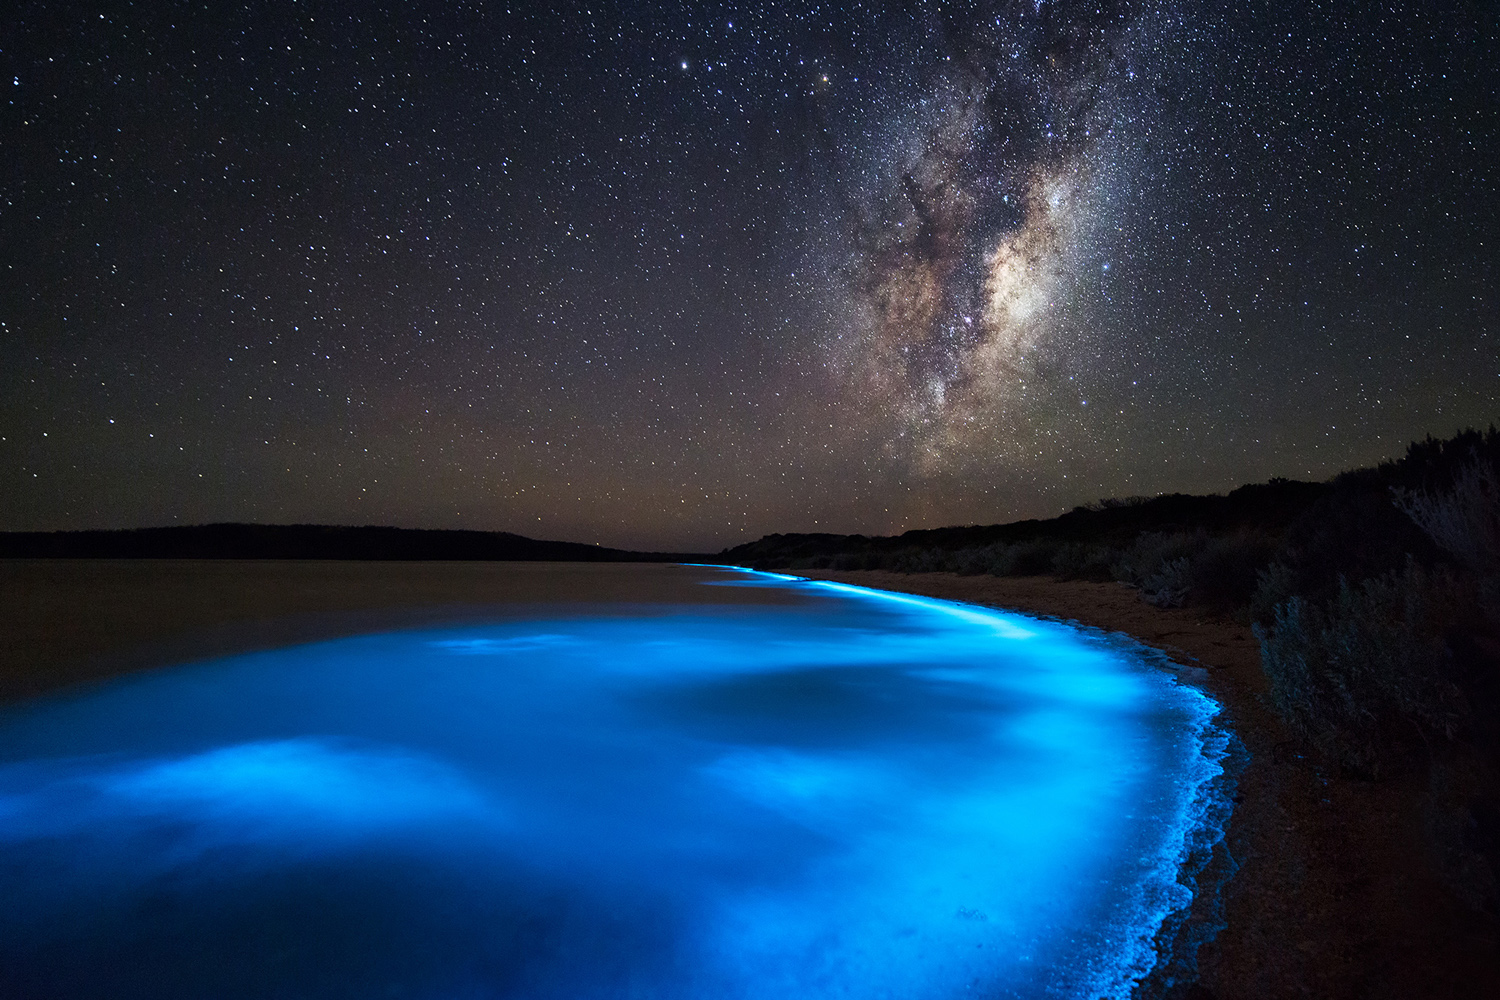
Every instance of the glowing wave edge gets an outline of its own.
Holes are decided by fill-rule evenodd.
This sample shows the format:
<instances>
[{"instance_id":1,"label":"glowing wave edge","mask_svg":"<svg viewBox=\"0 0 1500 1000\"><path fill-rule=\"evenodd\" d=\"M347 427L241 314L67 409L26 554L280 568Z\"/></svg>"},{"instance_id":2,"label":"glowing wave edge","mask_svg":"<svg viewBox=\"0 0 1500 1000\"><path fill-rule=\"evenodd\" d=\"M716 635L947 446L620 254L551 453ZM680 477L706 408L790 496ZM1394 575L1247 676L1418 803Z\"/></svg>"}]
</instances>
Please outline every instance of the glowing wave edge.
<instances>
[{"instance_id":1,"label":"glowing wave edge","mask_svg":"<svg viewBox=\"0 0 1500 1000\"><path fill-rule=\"evenodd\" d=\"M0 917L0 993L33 996L551 998L1122 997L1165 961L1190 974L1191 957L1164 955L1227 821L1235 750L1216 703L1142 648L1073 626L960 604L742 570L700 567L704 584L772 590L770 602L582 607L468 627L372 635L194 664L16 706L0 716L0 895L15 902Z\"/></svg>"}]
</instances>

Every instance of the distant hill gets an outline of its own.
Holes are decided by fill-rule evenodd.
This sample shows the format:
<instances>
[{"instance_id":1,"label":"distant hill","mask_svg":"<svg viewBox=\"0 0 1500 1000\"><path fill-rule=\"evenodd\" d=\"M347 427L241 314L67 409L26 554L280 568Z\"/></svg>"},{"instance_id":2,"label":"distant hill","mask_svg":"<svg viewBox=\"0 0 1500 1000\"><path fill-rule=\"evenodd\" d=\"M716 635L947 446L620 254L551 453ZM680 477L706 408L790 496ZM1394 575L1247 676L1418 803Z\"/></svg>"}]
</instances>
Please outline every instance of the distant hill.
<instances>
[{"instance_id":1,"label":"distant hill","mask_svg":"<svg viewBox=\"0 0 1500 1000\"><path fill-rule=\"evenodd\" d=\"M1170 495L1102 500L1050 519L914 530L893 537L818 533L774 534L724 550L715 557L718 562L764 569L890 570L900 572L946 571L1004 576L1052 573L1058 577L1121 581L1141 588L1147 600L1168 605L1203 604L1222 611L1251 604L1254 591L1264 591L1253 613L1262 613L1293 592L1322 600L1334 595L1342 578L1357 581L1402 568L1410 555L1426 566L1439 557L1438 547L1392 499L1403 491L1439 494L1452 488L1464 469L1500 462L1500 431L1464 430L1451 438L1414 441L1400 459L1346 472L1322 483L1278 479L1239 487L1225 495ZM1263 575L1271 573L1291 589L1281 594Z\"/></svg>"},{"instance_id":2,"label":"distant hill","mask_svg":"<svg viewBox=\"0 0 1500 1000\"><path fill-rule=\"evenodd\" d=\"M370 526L223 524L119 530L40 532L0 532L0 558L135 558L533 561L652 562L703 561L703 555L686 553L638 552L570 542L537 540L506 532L410 529Z\"/></svg>"},{"instance_id":3,"label":"distant hill","mask_svg":"<svg viewBox=\"0 0 1500 1000\"><path fill-rule=\"evenodd\" d=\"M1329 484L1282 480L1243 486L1226 495L1193 496L1181 494L1106 500L1045 520L1028 520L984 526L963 526L913 530L894 536L841 535L820 533L774 534L724 550L716 558L725 563L763 568L890 568L891 556L919 551L953 551L1044 540L1054 543L1128 544L1143 532L1164 532L1199 529L1215 534L1249 530L1279 534L1305 510L1329 491Z\"/></svg>"}]
</instances>

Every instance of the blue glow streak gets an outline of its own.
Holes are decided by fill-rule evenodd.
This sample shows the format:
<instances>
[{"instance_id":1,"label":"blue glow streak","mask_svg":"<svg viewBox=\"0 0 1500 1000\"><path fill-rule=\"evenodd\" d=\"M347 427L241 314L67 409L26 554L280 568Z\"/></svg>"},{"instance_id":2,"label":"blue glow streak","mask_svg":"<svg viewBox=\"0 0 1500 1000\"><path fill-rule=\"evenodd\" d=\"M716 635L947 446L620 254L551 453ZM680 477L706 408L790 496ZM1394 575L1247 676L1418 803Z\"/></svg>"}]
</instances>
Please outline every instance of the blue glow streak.
<instances>
[{"instance_id":1,"label":"blue glow streak","mask_svg":"<svg viewBox=\"0 0 1500 1000\"><path fill-rule=\"evenodd\" d=\"M947 602L765 574L700 568L703 583L782 587L795 603L654 607L632 617L565 608L544 620L363 637L223 660L131 678L79 696L40 700L0 717L0 898L0 993L82 995L553 997L821 998L839 996L1123 996L1155 960L1151 935L1191 894L1176 878L1189 842L1216 813L1208 796L1226 747L1213 702L1128 651L1063 625Z\"/></svg>"}]
</instances>

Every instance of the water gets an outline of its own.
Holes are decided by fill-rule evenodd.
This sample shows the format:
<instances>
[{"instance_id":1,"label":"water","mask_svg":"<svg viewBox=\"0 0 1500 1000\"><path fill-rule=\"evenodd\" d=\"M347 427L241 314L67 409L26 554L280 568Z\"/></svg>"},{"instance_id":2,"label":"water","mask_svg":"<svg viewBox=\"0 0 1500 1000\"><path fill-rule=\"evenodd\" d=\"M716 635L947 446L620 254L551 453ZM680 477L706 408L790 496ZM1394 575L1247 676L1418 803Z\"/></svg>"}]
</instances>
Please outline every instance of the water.
<instances>
[{"instance_id":1,"label":"water","mask_svg":"<svg viewBox=\"0 0 1500 1000\"><path fill-rule=\"evenodd\" d=\"M172 668L20 706L0 717L0 995L48 997L775 998L1083 997L1121 995L1155 962L1151 934L1191 897L1177 874L1200 825L1225 746L1211 701L1128 649L1063 625L924 599L720 569L681 568L686 586L724 588L716 603L521 606L485 625L364 636Z\"/></svg>"}]
</instances>

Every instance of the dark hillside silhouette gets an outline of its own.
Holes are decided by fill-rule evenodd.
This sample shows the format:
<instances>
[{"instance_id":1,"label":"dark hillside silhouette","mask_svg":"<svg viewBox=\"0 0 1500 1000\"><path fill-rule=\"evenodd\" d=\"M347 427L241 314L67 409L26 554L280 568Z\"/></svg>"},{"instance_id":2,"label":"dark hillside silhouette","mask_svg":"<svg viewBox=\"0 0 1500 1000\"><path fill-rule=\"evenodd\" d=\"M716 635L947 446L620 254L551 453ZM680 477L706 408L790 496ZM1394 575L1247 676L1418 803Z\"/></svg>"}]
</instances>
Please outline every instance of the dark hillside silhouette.
<instances>
[{"instance_id":1,"label":"dark hillside silhouette","mask_svg":"<svg viewBox=\"0 0 1500 1000\"><path fill-rule=\"evenodd\" d=\"M1027 520L995 525L917 529L895 536L840 535L823 533L775 534L722 551L718 558L727 562L764 568L815 568L820 560L869 561L873 565L843 568L888 568L893 556L914 551L956 552L977 547L1028 542L1125 544L1147 531L1164 532L1199 529L1219 534L1239 530L1280 531L1329 490L1328 484L1281 480L1243 486L1224 496L1171 495L1104 500L1047 520Z\"/></svg>"},{"instance_id":2,"label":"dark hillside silhouette","mask_svg":"<svg viewBox=\"0 0 1500 1000\"><path fill-rule=\"evenodd\" d=\"M704 557L691 554L637 552L569 542L537 540L506 532L406 529L374 526L270 525L229 523L194 526L150 528L134 530L0 533L0 558L159 558L208 559L442 560L648 562L698 561Z\"/></svg>"}]
</instances>

